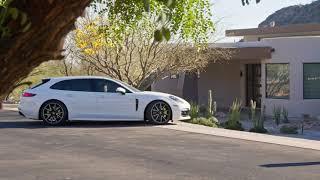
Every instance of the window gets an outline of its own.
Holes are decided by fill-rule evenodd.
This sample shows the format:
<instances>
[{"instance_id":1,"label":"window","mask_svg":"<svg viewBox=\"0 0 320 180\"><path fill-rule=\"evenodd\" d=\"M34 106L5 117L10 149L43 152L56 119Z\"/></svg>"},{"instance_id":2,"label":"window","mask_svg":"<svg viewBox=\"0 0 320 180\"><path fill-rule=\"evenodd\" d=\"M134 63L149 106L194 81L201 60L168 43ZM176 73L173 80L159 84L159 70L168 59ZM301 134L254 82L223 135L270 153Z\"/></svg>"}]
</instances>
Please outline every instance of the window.
<instances>
[{"instance_id":1,"label":"window","mask_svg":"<svg viewBox=\"0 0 320 180\"><path fill-rule=\"evenodd\" d=\"M50 79L42 79L41 83L38 84L30 88L33 89L34 89L41 86L50 81Z\"/></svg>"},{"instance_id":2,"label":"window","mask_svg":"<svg viewBox=\"0 0 320 180\"><path fill-rule=\"evenodd\" d=\"M96 79L92 82L94 82L94 92L103 92L116 93L116 89L119 87L120 87L124 88L122 86L112 81L101 79ZM124 89L128 92L129 92L125 87Z\"/></svg>"},{"instance_id":3,"label":"window","mask_svg":"<svg viewBox=\"0 0 320 180\"><path fill-rule=\"evenodd\" d=\"M268 98L281 99L289 99L290 90L289 83L289 64L266 64L266 97Z\"/></svg>"},{"instance_id":4,"label":"window","mask_svg":"<svg viewBox=\"0 0 320 180\"><path fill-rule=\"evenodd\" d=\"M55 84L50 87L52 89L62 90L75 91L80 91L91 92L92 90L91 85L91 81L93 80L87 79L74 79L72 80L67 80L61 81Z\"/></svg>"},{"instance_id":5,"label":"window","mask_svg":"<svg viewBox=\"0 0 320 180\"><path fill-rule=\"evenodd\" d=\"M305 63L307 64L303 64L303 89L304 99L320 99L320 63Z\"/></svg>"}]
</instances>

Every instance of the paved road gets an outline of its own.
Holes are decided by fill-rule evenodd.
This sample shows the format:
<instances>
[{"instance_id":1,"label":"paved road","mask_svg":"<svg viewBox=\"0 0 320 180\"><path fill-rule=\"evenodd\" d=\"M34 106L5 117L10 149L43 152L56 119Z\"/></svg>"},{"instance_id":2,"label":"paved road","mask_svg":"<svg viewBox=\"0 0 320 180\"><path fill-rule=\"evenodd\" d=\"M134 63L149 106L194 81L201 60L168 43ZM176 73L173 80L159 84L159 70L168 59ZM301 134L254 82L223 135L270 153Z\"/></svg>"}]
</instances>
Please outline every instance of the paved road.
<instances>
[{"instance_id":1,"label":"paved road","mask_svg":"<svg viewBox=\"0 0 320 180\"><path fill-rule=\"evenodd\" d=\"M185 179L195 180L204 179L239 180L256 179L260 180L305 179L320 180L320 152L282 146L245 141L218 137L184 132L149 126L146 126L142 123L89 123L85 122L72 124L66 127L54 128L44 128L40 121L25 120L9 113L0 112L0 179L16 179L23 180L36 179L53 180L74 179L93 180L97 179L106 180L114 179L118 180L125 179L135 180L152 179L170 179L174 180Z\"/></svg>"}]
</instances>

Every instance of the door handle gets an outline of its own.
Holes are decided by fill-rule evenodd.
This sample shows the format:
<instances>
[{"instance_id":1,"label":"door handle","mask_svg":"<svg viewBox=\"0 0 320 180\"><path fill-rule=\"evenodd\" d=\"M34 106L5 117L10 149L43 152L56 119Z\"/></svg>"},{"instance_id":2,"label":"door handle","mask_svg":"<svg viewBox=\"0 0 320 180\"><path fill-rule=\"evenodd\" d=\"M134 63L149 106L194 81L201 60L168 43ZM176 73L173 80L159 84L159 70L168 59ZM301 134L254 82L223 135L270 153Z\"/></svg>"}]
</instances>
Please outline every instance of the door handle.
<instances>
[{"instance_id":1,"label":"door handle","mask_svg":"<svg viewBox=\"0 0 320 180\"><path fill-rule=\"evenodd\" d=\"M65 96L69 97L73 97L73 95L72 94L68 94Z\"/></svg>"}]
</instances>

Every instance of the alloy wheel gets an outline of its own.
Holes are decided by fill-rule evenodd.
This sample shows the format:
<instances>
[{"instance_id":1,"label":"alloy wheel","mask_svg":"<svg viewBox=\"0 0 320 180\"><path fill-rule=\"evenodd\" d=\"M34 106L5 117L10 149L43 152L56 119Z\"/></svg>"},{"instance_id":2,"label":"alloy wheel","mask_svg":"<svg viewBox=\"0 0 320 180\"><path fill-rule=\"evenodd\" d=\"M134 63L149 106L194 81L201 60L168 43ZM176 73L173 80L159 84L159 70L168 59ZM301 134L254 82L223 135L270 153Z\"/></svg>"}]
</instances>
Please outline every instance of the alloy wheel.
<instances>
[{"instance_id":1,"label":"alloy wheel","mask_svg":"<svg viewBox=\"0 0 320 180\"><path fill-rule=\"evenodd\" d=\"M151 117L154 122L160 123L164 123L169 121L170 115L170 108L166 103L162 102L158 102L154 104L151 109Z\"/></svg>"},{"instance_id":2,"label":"alloy wheel","mask_svg":"<svg viewBox=\"0 0 320 180\"><path fill-rule=\"evenodd\" d=\"M48 123L53 125L56 124L60 123L63 120L64 116L64 110L63 108L60 104L56 103L49 103L44 106L42 112L43 116L43 120L44 120Z\"/></svg>"}]
</instances>

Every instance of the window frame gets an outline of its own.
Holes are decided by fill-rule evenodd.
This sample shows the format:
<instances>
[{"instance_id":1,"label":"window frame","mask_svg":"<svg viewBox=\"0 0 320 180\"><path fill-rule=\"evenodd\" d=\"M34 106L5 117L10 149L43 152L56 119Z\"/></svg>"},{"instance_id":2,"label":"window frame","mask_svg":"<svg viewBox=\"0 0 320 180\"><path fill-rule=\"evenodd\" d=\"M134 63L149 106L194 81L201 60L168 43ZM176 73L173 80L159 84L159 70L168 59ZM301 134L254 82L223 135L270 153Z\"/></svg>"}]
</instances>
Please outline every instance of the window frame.
<instances>
[{"instance_id":1,"label":"window frame","mask_svg":"<svg viewBox=\"0 0 320 180\"><path fill-rule=\"evenodd\" d=\"M315 100L320 99L320 97L318 98L306 98L305 95L305 82L304 84L305 80L305 77L304 79L305 75L305 70L304 65L307 64L319 64L320 66L320 62L316 63L318 62L305 62L303 64L302 62L302 67L303 71L302 76L303 83L302 81L303 91L303 100Z\"/></svg>"},{"instance_id":2,"label":"window frame","mask_svg":"<svg viewBox=\"0 0 320 180\"><path fill-rule=\"evenodd\" d=\"M106 92L96 91L96 86L95 81L100 81L98 80L105 81L117 84L120 87L126 90L126 93L132 93L129 89L125 87L121 84L115 81L108 79L100 79L96 78L98 79L92 79L91 85L92 87L92 92L97 93L109 93L114 94L118 92Z\"/></svg>"},{"instance_id":3,"label":"window frame","mask_svg":"<svg viewBox=\"0 0 320 180\"><path fill-rule=\"evenodd\" d=\"M283 62L281 63L265 63L265 98L268 99L273 99L277 100L275 99L282 100L290 100L290 64L288 61L287 63ZM267 80L268 80L268 72L267 68L268 70L267 66L270 65L288 65L289 81L289 93L288 97L274 97L268 96L267 88L268 86Z\"/></svg>"}]
</instances>

